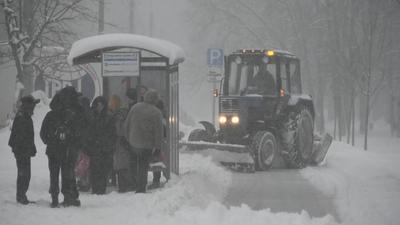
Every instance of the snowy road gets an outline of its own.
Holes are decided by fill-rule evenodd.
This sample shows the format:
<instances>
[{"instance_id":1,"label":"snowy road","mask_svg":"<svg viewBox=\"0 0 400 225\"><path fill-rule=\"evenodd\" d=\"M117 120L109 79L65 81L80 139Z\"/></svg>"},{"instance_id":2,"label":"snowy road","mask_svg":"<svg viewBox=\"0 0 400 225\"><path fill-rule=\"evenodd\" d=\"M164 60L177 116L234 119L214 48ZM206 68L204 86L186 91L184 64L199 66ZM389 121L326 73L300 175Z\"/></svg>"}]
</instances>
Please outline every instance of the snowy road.
<instances>
[{"instance_id":1,"label":"snowy road","mask_svg":"<svg viewBox=\"0 0 400 225\"><path fill-rule=\"evenodd\" d=\"M298 213L305 209L312 217L322 217L328 214L333 215L338 222L339 220L333 201L333 197L324 194L318 190L302 177L299 170L290 170L280 169L263 172L257 172L253 174L237 173L233 173L232 178L232 185L225 199L224 204L228 206L239 206L243 203L255 210L270 208L272 212L293 212Z\"/></svg>"}]
</instances>

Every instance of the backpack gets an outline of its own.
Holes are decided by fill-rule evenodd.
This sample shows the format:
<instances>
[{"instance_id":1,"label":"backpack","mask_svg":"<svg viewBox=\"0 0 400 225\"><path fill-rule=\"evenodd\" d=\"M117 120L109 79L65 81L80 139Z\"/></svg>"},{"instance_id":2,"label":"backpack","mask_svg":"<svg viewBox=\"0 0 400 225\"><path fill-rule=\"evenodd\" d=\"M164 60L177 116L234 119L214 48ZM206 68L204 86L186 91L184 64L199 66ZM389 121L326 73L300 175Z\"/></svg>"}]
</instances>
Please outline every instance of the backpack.
<instances>
[{"instance_id":1,"label":"backpack","mask_svg":"<svg viewBox=\"0 0 400 225\"><path fill-rule=\"evenodd\" d=\"M58 123L55 127L53 134L53 136L55 143L64 145L65 144L70 143L74 140L71 140L74 138L74 134L71 120L67 117L66 117Z\"/></svg>"}]
</instances>

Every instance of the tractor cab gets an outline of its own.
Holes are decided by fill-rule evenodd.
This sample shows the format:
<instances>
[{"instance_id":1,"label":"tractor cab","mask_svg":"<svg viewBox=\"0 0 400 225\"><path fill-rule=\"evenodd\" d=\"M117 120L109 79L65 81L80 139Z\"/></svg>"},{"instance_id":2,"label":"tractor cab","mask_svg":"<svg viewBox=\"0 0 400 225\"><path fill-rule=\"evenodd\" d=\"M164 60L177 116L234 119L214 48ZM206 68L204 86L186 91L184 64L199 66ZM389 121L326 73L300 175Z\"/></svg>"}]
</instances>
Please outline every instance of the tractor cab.
<instances>
[{"instance_id":1,"label":"tractor cab","mask_svg":"<svg viewBox=\"0 0 400 225\"><path fill-rule=\"evenodd\" d=\"M223 81L223 91L220 100L220 113L219 121L221 130L220 134L226 143L232 143L239 144L244 142L246 135L254 133L259 130L264 130L266 126L272 128L276 126L276 122L281 111L287 104L291 95L300 95L302 91L300 75L300 66L299 59L289 52L274 50L248 50L245 49L234 52L226 57L225 72L225 77Z\"/></svg>"},{"instance_id":2,"label":"tractor cab","mask_svg":"<svg viewBox=\"0 0 400 225\"><path fill-rule=\"evenodd\" d=\"M292 54L288 52L273 50L239 50L227 56L226 71L224 82L224 95L231 96L247 96L256 95L276 97L277 96L283 96L287 93L301 94L300 67L299 60Z\"/></svg>"}]
</instances>

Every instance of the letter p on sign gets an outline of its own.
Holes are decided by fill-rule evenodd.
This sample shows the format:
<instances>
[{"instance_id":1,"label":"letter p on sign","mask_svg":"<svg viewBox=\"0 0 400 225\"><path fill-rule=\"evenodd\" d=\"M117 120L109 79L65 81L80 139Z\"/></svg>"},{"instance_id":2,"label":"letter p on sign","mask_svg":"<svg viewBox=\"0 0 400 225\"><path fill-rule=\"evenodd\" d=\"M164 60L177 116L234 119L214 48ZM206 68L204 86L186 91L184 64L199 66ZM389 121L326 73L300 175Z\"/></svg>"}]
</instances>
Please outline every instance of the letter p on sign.
<instances>
[{"instance_id":1,"label":"letter p on sign","mask_svg":"<svg viewBox=\"0 0 400 225\"><path fill-rule=\"evenodd\" d=\"M208 66L213 67L222 67L223 65L224 57L223 53L223 49L211 48L207 50L207 62Z\"/></svg>"}]
</instances>

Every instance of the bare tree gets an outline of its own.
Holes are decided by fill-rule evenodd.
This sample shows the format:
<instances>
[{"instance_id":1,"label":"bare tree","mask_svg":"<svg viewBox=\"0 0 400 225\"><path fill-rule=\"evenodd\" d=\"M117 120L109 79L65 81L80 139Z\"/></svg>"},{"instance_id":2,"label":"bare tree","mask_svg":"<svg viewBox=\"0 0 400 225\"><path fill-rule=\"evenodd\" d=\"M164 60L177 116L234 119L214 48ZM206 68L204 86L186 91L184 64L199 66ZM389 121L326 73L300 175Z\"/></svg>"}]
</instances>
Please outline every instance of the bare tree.
<instances>
[{"instance_id":1,"label":"bare tree","mask_svg":"<svg viewBox=\"0 0 400 225\"><path fill-rule=\"evenodd\" d=\"M366 118L380 92L388 92L381 87L388 85L394 97L397 86L385 78L390 76L392 80L397 80L395 74L399 72L400 68L387 64L400 56L394 51L399 48L397 38L400 32L393 31L396 23L400 24L400 5L397 0L384 0L380 1L368 0L277 0L207 0L199 1L191 0L194 10L189 14L190 21L195 27L193 32L194 51L207 48L216 43L221 47L229 51L245 47L266 48L270 47L286 49L298 55L301 60L306 91L314 96L316 107L316 127L323 133L325 119L324 112L328 104L332 106L334 110L326 110L333 115L335 131L339 140L347 135L347 142L355 144L356 109L359 110L361 123L364 128L367 124ZM368 134L364 133L365 144ZM330 87L331 91L327 92L325 87ZM389 42L389 36L394 40Z\"/></svg>"},{"instance_id":2,"label":"bare tree","mask_svg":"<svg viewBox=\"0 0 400 225\"><path fill-rule=\"evenodd\" d=\"M57 60L61 57L66 55L65 52L61 53L56 50L54 57L47 55L43 56L41 50L44 46L61 47L60 49L68 49L72 40L77 38L71 26L72 22L80 20L85 20L94 21L93 13L81 3L84 0L60 0L56 1L48 0L17 1L11 0L2 0L1 4L5 18L5 26L8 37L8 43L10 47L12 59L14 60L17 71L17 81L22 83L25 87L26 91L29 92L33 90L32 77L35 69L46 70L42 67L49 66L54 67L52 59Z\"/></svg>"},{"instance_id":3,"label":"bare tree","mask_svg":"<svg viewBox=\"0 0 400 225\"><path fill-rule=\"evenodd\" d=\"M358 81L361 92L365 97L365 117L363 122L364 124L364 149L368 150L368 135L370 118L371 100L381 88L384 83L385 75L384 70L384 57L387 51L388 51L386 43L388 36L388 26L390 21L387 17L388 10L390 10L390 2L388 1L378 3L372 0L370 0L365 2L365 9L361 15L363 16L360 22L360 29L361 37L359 40L359 46L366 46L360 50L360 68L361 72Z\"/></svg>"}]
</instances>

